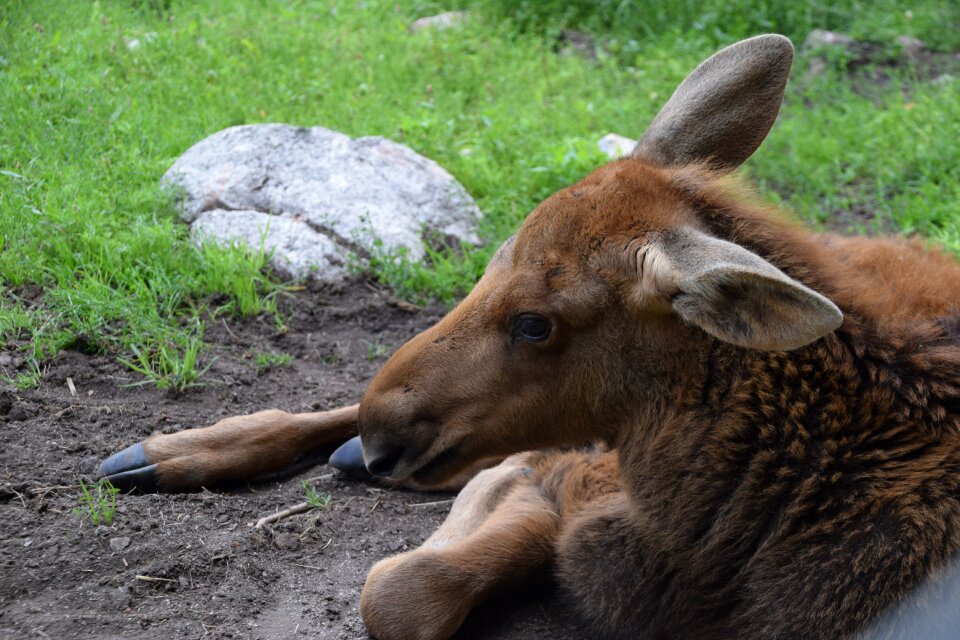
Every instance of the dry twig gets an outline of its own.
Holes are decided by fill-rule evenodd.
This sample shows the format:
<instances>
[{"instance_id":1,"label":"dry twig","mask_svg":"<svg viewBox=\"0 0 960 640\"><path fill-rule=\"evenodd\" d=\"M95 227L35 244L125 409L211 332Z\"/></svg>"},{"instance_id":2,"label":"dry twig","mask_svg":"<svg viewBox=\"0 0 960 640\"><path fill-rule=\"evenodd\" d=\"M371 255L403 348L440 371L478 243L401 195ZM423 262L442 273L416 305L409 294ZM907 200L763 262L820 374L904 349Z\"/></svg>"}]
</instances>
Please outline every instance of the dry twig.
<instances>
[{"instance_id":1,"label":"dry twig","mask_svg":"<svg viewBox=\"0 0 960 640\"><path fill-rule=\"evenodd\" d=\"M135 575L135 579L147 582L159 582L174 583L179 582L176 580L165 578L143 575Z\"/></svg>"},{"instance_id":2,"label":"dry twig","mask_svg":"<svg viewBox=\"0 0 960 640\"><path fill-rule=\"evenodd\" d=\"M303 502L294 505L286 509L264 517L258 520L254 528L262 528L264 525L276 522L287 517L315 508L315 506L310 504L307 502Z\"/></svg>"},{"instance_id":3,"label":"dry twig","mask_svg":"<svg viewBox=\"0 0 960 640\"><path fill-rule=\"evenodd\" d=\"M411 507L427 507L445 505L453 503L456 500L452 498L449 499L437 501L418 503L411 503L404 506Z\"/></svg>"}]
</instances>

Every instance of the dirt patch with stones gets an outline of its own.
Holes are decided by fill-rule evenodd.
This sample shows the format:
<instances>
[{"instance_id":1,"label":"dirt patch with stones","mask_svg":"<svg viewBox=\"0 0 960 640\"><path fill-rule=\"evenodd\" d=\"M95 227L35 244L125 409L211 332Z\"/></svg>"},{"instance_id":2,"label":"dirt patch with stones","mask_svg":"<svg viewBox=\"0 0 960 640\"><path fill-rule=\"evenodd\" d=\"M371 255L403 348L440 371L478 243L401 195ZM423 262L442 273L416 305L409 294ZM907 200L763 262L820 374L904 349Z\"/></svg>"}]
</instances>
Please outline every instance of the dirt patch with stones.
<instances>
[{"instance_id":1,"label":"dirt patch with stones","mask_svg":"<svg viewBox=\"0 0 960 640\"><path fill-rule=\"evenodd\" d=\"M211 321L207 334L215 358L204 387L174 394L135 384L137 377L111 357L66 351L50 361L40 388L22 392L0 386L0 638L37 638L117 640L141 637L278 639L305 637L323 639L367 638L357 607L366 572L376 560L418 546L445 517L452 496L381 489L346 479L319 461L289 474L240 487L216 488L188 495L119 495L113 524L96 526L77 513L80 478L90 481L100 460L156 431L171 432L210 424L226 416L276 408L293 412L323 410L356 402L388 353L443 315L438 307L415 312L400 309L358 281L343 289L304 291L285 302L287 332L279 332L273 317ZM553 586L545 583L477 609L457 638L574 639ZM331 498L327 507L302 513L262 529L253 528L257 519L304 500L303 479ZM287 366L257 369L257 354L286 353L294 357Z\"/></svg>"}]
</instances>

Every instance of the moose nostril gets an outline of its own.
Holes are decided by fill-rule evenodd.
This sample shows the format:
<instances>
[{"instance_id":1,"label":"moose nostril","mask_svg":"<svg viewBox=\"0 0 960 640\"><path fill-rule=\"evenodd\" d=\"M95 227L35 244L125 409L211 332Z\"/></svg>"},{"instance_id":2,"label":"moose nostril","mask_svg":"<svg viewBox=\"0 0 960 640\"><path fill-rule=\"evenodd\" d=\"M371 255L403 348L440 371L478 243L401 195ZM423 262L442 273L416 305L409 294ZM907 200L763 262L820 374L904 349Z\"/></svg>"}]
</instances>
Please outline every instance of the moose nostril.
<instances>
[{"instance_id":1,"label":"moose nostril","mask_svg":"<svg viewBox=\"0 0 960 640\"><path fill-rule=\"evenodd\" d=\"M403 448L396 445L381 445L376 447L371 447L368 451L369 456L366 462L366 467L373 475L383 477L390 476L393 472L403 452Z\"/></svg>"}]
</instances>

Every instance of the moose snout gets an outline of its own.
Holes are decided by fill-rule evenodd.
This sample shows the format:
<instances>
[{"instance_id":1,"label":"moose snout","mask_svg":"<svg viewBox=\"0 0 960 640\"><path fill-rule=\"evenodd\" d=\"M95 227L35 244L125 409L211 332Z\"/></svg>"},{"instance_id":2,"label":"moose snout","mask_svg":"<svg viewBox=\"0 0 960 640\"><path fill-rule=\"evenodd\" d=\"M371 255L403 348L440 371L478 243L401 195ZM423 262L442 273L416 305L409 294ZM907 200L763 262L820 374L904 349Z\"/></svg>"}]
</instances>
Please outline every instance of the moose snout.
<instances>
[{"instance_id":1,"label":"moose snout","mask_svg":"<svg viewBox=\"0 0 960 640\"><path fill-rule=\"evenodd\" d=\"M375 476L399 480L417 470L422 457L428 451L438 435L440 428L439 424L431 420L418 420L405 424L375 425L363 422L360 429L364 463L368 471Z\"/></svg>"},{"instance_id":2,"label":"moose snout","mask_svg":"<svg viewBox=\"0 0 960 640\"><path fill-rule=\"evenodd\" d=\"M437 438L441 428L439 422L429 417L410 395L395 391L377 392L368 390L361 404L358 425L362 444L364 464L372 475L384 478L400 479L415 471L421 459Z\"/></svg>"},{"instance_id":3,"label":"moose snout","mask_svg":"<svg viewBox=\"0 0 960 640\"><path fill-rule=\"evenodd\" d=\"M364 447L364 460L368 471L375 476L384 477L388 477L392 475L401 459L404 457L405 450L403 446L396 443L388 442Z\"/></svg>"}]
</instances>

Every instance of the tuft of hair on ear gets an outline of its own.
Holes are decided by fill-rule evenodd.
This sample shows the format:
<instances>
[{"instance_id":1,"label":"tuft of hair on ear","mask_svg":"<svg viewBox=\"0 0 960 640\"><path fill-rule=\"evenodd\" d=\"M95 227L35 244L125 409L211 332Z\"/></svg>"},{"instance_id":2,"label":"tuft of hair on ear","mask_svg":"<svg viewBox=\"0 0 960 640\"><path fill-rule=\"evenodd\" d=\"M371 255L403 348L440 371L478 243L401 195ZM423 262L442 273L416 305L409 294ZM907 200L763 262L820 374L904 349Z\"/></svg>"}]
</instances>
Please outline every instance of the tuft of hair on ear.
<instances>
[{"instance_id":1,"label":"tuft of hair on ear","mask_svg":"<svg viewBox=\"0 0 960 640\"><path fill-rule=\"evenodd\" d=\"M684 320L699 327L724 342L756 350L793 350L807 345L838 328L842 322L842 313L830 301L802 285L742 269L717 268L680 284L681 292L673 299L673 308Z\"/></svg>"},{"instance_id":2,"label":"tuft of hair on ear","mask_svg":"<svg viewBox=\"0 0 960 640\"><path fill-rule=\"evenodd\" d=\"M803 223L787 210L775 206L764 200L763 195L754 184L739 174L713 170L702 163L674 168L670 174L670 183L688 202L697 213L697 217L709 233L734 242L744 241L765 230L775 228L777 232L794 231L806 232Z\"/></svg>"},{"instance_id":3,"label":"tuft of hair on ear","mask_svg":"<svg viewBox=\"0 0 960 640\"><path fill-rule=\"evenodd\" d=\"M680 228L653 239L661 257L658 272L669 275L669 283L663 277L657 287L671 291L671 305L675 313L686 322L727 343L758 350L792 350L809 344L838 328L844 319L840 309L826 297L788 276L771 263L740 245L713 237L693 228ZM638 290L645 285L638 281Z\"/></svg>"}]
</instances>

